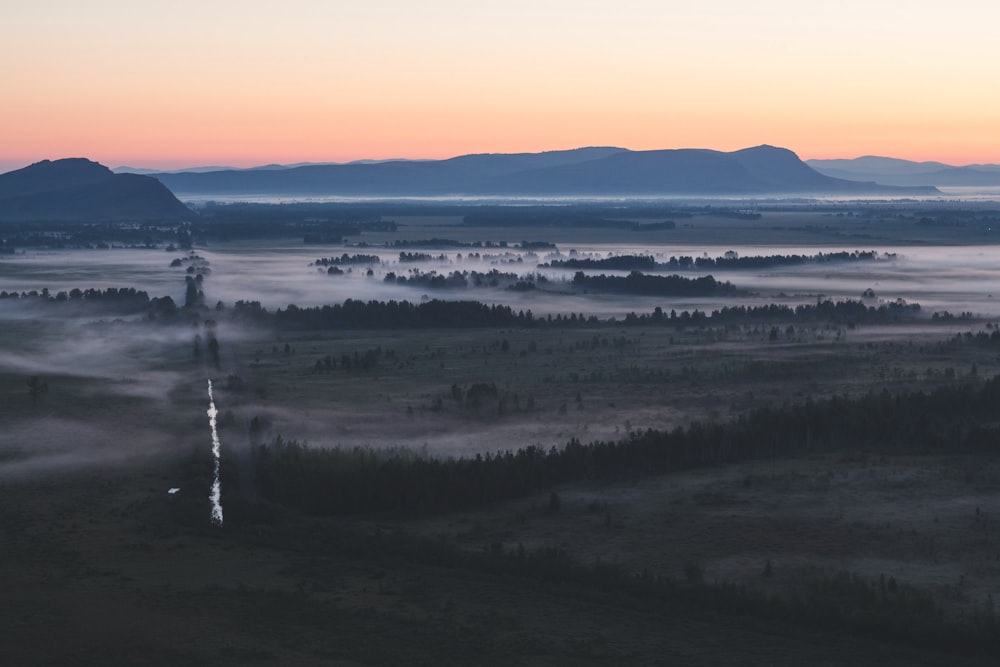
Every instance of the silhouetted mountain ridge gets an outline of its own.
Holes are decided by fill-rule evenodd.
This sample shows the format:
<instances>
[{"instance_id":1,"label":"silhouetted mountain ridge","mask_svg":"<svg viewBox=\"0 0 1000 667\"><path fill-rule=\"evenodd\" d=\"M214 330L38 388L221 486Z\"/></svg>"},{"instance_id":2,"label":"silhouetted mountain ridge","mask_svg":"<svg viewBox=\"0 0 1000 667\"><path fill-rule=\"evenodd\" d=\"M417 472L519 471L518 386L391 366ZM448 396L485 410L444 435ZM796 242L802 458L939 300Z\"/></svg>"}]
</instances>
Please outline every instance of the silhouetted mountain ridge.
<instances>
[{"instance_id":1,"label":"silhouetted mountain ridge","mask_svg":"<svg viewBox=\"0 0 1000 667\"><path fill-rule=\"evenodd\" d=\"M180 221L192 219L195 215L185 206L158 180L149 176L134 174L116 174L103 165L84 158L69 158L52 161L45 160L21 169L0 175L0 220L49 221Z\"/></svg>"},{"instance_id":2,"label":"silhouetted mountain ridge","mask_svg":"<svg viewBox=\"0 0 1000 667\"><path fill-rule=\"evenodd\" d=\"M180 196L245 195L363 196L368 197L393 196L640 196L814 194L935 194L934 188L905 189L838 179L817 173L789 150L765 145L729 153L704 149L683 149L636 151L612 147L594 147L538 153L465 155L443 160L375 162L334 165L312 165L279 169L160 174L156 177Z\"/></svg>"},{"instance_id":3,"label":"silhouetted mountain ridge","mask_svg":"<svg viewBox=\"0 0 1000 667\"><path fill-rule=\"evenodd\" d=\"M855 159L816 159L807 161L808 166L825 175L848 180L865 181L873 180L890 185L911 186L923 185L963 187L1000 187L1000 165L992 164L979 164L956 166L934 161L919 162L879 156L863 156Z\"/></svg>"}]
</instances>

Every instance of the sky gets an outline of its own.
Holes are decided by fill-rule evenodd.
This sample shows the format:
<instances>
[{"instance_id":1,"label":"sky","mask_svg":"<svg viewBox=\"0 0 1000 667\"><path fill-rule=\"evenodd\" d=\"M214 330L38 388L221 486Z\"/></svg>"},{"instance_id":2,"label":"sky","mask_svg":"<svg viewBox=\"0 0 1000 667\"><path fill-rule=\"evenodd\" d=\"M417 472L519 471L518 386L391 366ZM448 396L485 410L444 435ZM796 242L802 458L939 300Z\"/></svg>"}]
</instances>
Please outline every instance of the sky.
<instances>
[{"instance_id":1,"label":"sky","mask_svg":"<svg viewBox=\"0 0 1000 667\"><path fill-rule=\"evenodd\" d=\"M961 164L1000 162L1000 4L994 0L841 0L832 3L809 0L475 0L280 0L138 2L113 0L37 0L0 4L0 172L41 160L82 155L106 164L168 169L200 165L253 165L397 158L441 158L467 153L530 152L602 145L634 149L705 148L727 151L766 143L791 149L804 159L878 155Z\"/></svg>"}]
</instances>

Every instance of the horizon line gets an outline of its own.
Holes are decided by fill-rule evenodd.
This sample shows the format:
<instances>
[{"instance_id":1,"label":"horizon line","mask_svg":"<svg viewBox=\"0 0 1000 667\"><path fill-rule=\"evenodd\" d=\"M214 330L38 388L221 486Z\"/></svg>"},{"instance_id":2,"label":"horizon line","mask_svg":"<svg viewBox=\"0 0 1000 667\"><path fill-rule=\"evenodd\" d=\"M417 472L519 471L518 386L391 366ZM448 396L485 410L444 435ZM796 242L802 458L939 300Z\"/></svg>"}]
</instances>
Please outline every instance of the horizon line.
<instances>
[{"instance_id":1,"label":"horizon line","mask_svg":"<svg viewBox=\"0 0 1000 667\"><path fill-rule=\"evenodd\" d=\"M240 171L269 168L282 169L310 166L338 166L367 163L444 161L467 156L508 155L523 155L578 151L590 149L614 149L631 152L699 150L730 153L753 148L770 147L788 150L805 162L816 160L841 160L848 161L869 158L898 160L915 163L936 163L955 168L994 165L1000 163L986 162L954 163L936 159L913 159L870 153L849 157L803 157L794 149L767 143L761 143L733 150L725 150L701 147L691 147L636 149L613 145L586 145L569 148L556 148L533 151L477 151L454 154L443 157L367 157L338 160L317 159L295 160L286 162L273 160L263 162L246 160L207 160L201 163L159 158L132 160L102 160L80 155L34 159L27 162L15 159L0 159L0 174L18 170L40 162L79 158L91 160L114 170L137 170L145 172L162 173L197 170L212 171ZM150 164L163 166L144 166Z\"/></svg>"}]
</instances>

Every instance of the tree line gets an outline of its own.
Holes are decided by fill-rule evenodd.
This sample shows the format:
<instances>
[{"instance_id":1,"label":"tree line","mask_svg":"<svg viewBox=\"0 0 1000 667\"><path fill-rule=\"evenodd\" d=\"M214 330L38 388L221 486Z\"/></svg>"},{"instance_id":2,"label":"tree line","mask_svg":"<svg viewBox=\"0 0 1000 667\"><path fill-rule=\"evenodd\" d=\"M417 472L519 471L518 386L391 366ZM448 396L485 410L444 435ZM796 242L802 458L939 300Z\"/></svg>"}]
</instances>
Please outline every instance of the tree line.
<instances>
[{"instance_id":1,"label":"tree line","mask_svg":"<svg viewBox=\"0 0 1000 667\"><path fill-rule=\"evenodd\" d=\"M327 515L380 511L433 511L471 508L524 496L566 482L582 480L606 481L762 458L841 448L905 448L907 452L925 451L951 454L970 451L996 451L1000 434L995 417L1000 398L999 377L984 381L896 395L884 391L857 397L840 396L818 401L756 409L727 422L694 422L683 428L634 432L619 441L595 441L585 445L575 438L561 448L524 447L517 450L442 459L422 455L406 449L322 449L279 438L255 448L255 479L264 498L305 512Z\"/></svg>"},{"instance_id":2,"label":"tree line","mask_svg":"<svg viewBox=\"0 0 1000 667\"><path fill-rule=\"evenodd\" d=\"M322 266L364 264L377 264L381 263L381 259L377 255L359 254L351 254L343 253L340 257L318 258L312 263L316 266Z\"/></svg>"},{"instance_id":3,"label":"tree line","mask_svg":"<svg viewBox=\"0 0 1000 667\"><path fill-rule=\"evenodd\" d=\"M435 271L423 272L411 270L408 275L389 272L383 278L384 282L433 289L464 289L470 287L505 287L524 291L536 288L537 284L548 284L548 279L542 275L530 274L522 275L511 272L503 272L493 269L487 272L454 270L450 273L439 273Z\"/></svg>"},{"instance_id":4,"label":"tree line","mask_svg":"<svg viewBox=\"0 0 1000 667\"><path fill-rule=\"evenodd\" d=\"M776 321L841 324L846 325L899 323L917 318L922 312L921 305L900 299L870 305L858 300L838 300L824 299L812 304L801 304L794 307L783 304L767 304L755 306L726 306L708 313L699 310L678 312L672 309L669 314L657 306L652 313L638 315L630 312L624 319L624 323L632 325L657 324L672 324L678 326L719 324L734 325Z\"/></svg>"},{"instance_id":5,"label":"tree line","mask_svg":"<svg viewBox=\"0 0 1000 667\"><path fill-rule=\"evenodd\" d=\"M649 313L629 313L622 319L606 319L574 313L536 316L529 310L517 310L505 305L491 305L469 300L456 301L434 300L418 303L406 301L347 300L343 303L304 308L294 304L271 312L258 301L239 300L228 309L221 302L216 304L213 317L291 329L477 328L496 327L534 328L592 326L672 326L676 327L788 322L828 323L852 326L860 324L886 324L910 321L922 315L921 305L901 300L870 304L857 300L824 300L792 307L784 304L726 306L711 312L664 310L659 306ZM170 296L150 297L147 292L133 287L113 288L102 289L73 289L52 294L48 289L25 291L0 291L0 299L29 304L57 304L72 303L95 305L121 313L145 313L149 320L171 321L183 310ZM411 276L406 282L415 281L423 287L505 286L509 289L533 289L536 282L546 282L544 277L501 272L494 269L489 272L454 272L448 276L432 273ZM203 308L205 299L201 288L203 275L185 276L185 309ZM391 273L385 279L400 282L401 277ZM1000 334L990 333L990 340L1000 339ZM934 321L946 321L954 318L938 317Z\"/></svg>"},{"instance_id":6,"label":"tree line","mask_svg":"<svg viewBox=\"0 0 1000 667\"><path fill-rule=\"evenodd\" d=\"M651 255L624 255L602 258L573 258L562 260L553 260L543 267L574 269L597 269L631 271L712 269L758 269L800 265L810 263L873 261L880 258L895 259L896 255L892 253L879 254L875 251L847 251L806 255L792 254L788 255L740 256L735 251L730 251L719 257L671 256L667 261L660 263Z\"/></svg>"},{"instance_id":7,"label":"tree line","mask_svg":"<svg viewBox=\"0 0 1000 667\"><path fill-rule=\"evenodd\" d=\"M110 287L102 290L93 288L83 289L76 288L66 291L59 291L53 294L48 288L21 292L13 291L0 291L0 300L14 300L27 303L77 303L100 304L103 310L111 309L116 312L139 312L147 308L150 302L150 298L147 292L133 287L126 287L120 288Z\"/></svg>"},{"instance_id":8,"label":"tree line","mask_svg":"<svg viewBox=\"0 0 1000 667\"><path fill-rule=\"evenodd\" d=\"M348 300L342 303L312 307L290 306L271 312L258 301L237 301L230 310L217 312L215 316L289 329L330 329L334 330L404 328L483 328L488 327L553 328L585 326L671 326L675 327L724 325L729 326L776 322L829 323L850 326L862 324L887 324L911 321L921 315L921 305L900 300L869 305L859 300L825 300L793 307L781 304L750 306L729 306L707 313L698 309L665 312L660 306L645 314L630 313L623 319L605 319L576 313L536 316L530 310L517 310L505 305L489 305L476 301L448 301L435 299L419 303L406 301Z\"/></svg>"},{"instance_id":9,"label":"tree line","mask_svg":"<svg viewBox=\"0 0 1000 667\"><path fill-rule=\"evenodd\" d=\"M669 260L659 265L660 269L729 269L733 270L775 268L785 266L792 266L815 263L872 261L880 259L895 259L896 255L892 253L879 254L875 251L846 251L805 255L791 254L787 255L741 256L731 251L722 256L713 258L709 257L694 257L690 256L670 257Z\"/></svg>"}]
</instances>

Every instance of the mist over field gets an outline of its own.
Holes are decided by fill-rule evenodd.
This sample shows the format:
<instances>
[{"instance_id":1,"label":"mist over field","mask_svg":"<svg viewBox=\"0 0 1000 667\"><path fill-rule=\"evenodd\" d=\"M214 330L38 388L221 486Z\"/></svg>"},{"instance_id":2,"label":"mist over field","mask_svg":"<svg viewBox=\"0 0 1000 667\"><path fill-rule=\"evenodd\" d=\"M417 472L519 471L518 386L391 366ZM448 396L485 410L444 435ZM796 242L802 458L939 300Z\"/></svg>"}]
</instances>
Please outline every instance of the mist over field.
<instances>
[{"instance_id":1,"label":"mist over field","mask_svg":"<svg viewBox=\"0 0 1000 667\"><path fill-rule=\"evenodd\" d=\"M409 230L410 245L386 247L377 242L306 245L296 241L212 243L191 252L201 259L190 264L184 251L155 249L31 249L1 258L0 291L64 293L77 290L131 287L184 304L186 279L197 266L207 309L230 309L238 302L258 302L268 310L315 307L347 301L478 301L531 313L537 318L574 314L621 321L631 313L712 311L729 306L810 305L822 300L860 300L872 305L900 300L922 306L922 322L911 322L906 329L914 336L942 334L942 325L929 323L934 312L969 313L982 320L1000 317L1000 269L989 246L963 245L759 243L595 242L586 238L526 250L510 237L504 245L454 247L429 241L417 228ZM226 398L237 398L241 429L255 416L267 424L263 433L301 440L317 446L408 447L435 454L458 455L510 449L527 444L559 446L569 438L612 439L636 428L670 428L685 422L685 411L644 403L602 412L594 409L616 403L614 395L602 396L586 410L558 413L564 402L573 407L576 389L539 403L547 417L499 421L462 413L446 418L422 412L455 382L446 369L437 385L432 382L419 393L389 387L380 405L376 388L367 400L376 402L367 409L355 399L336 407L320 393L289 402L270 395L228 395L225 383L218 387L223 412ZM145 313L96 315L72 301L58 308L26 299L2 299L0 314L24 332L33 320L43 324L38 334L0 352L0 371L21 376L46 375L100 383L100 392L110 400L119 395L168 409L174 397L191 390L190 363L194 338L207 342L208 332L202 325L158 326L145 322ZM744 291L738 296L648 296L582 289L572 282L579 269L554 266L568 260L601 262L620 257L649 257L658 265L646 275L678 275L691 279L711 275ZM339 333L324 344L301 344L248 322L234 323L222 318L212 331L223 343L224 374L245 374L268 361L272 351L293 343L300 374L317 359L365 352L364 346ZM816 262L764 268L669 268L670 260L733 257L801 256L807 258L874 250L873 260ZM535 375L512 364L505 372L513 374L521 399L546 393L544 376L561 377L567 370L555 363L546 375ZM450 277L455 271L470 279L466 287L433 287L398 282L428 276ZM629 270L590 267L588 274L627 277ZM473 286L471 278L491 274L500 278L498 286ZM853 339L880 338L877 326L852 332ZM807 335L816 340L834 339L838 332L818 329ZM511 336L500 331L483 341L485 348ZM512 290L514 280L531 279L534 289ZM395 420L408 408L419 412L399 422ZM468 350L475 349L474 335L464 342ZM531 344L546 347L547 334ZM360 256L379 260L345 261ZM398 417L384 419L387 408ZM436 220L416 218L417 225ZM882 332L891 339L899 330Z\"/></svg>"},{"instance_id":2,"label":"mist over field","mask_svg":"<svg viewBox=\"0 0 1000 667\"><path fill-rule=\"evenodd\" d=\"M463 249L424 247L403 251L430 255L432 259L410 262L399 261L400 250L342 245L290 246L264 249L234 245L198 249L198 253L210 262L212 273L206 295L212 305L258 300L269 311L291 305L310 307L356 300L477 300L531 311L537 316L574 313L620 318L631 312L647 312L655 308L710 311L729 304L810 303L819 298L858 298L870 288L879 299L917 302L927 311L971 312L982 317L1000 316L1000 270L990 250L983 247L846 245L838 246L683 245L663 243L640 246L629 244L560 244L557 251L520 251L516 249ZM816 255L863 250L893 256L870 262L844 263L814 263L765 269L657 269L646 273L694 278L711 275L752 293L742 298L658 297L580 292L571 285L576 269L539 268L553 259L602 258L625 255L651 256L659 263L674 257L719 257L734 251L741 257L768 255ZM77 289L133 286L155 296L169 296L181 304L185 285L169 264L179 253L145 250L116 249L104 251L64 250L56 257L48 252L31 251L5 260L5 270L0 276L0 291L23 292L47 288L52 294ZM387 272L407 278L415 273L447 276L456 271L486 273L496 271L521 277L542 276L550 282L524 293L500 287L430 289L385 281ZM314 260L358 253L378 256L381 263L342 265L343 275L328 275L326 266L313 266ZM630 271L602 269L587 272L626 276ZM473 251L488 257L471 258Z\"/></svg>"},{"instance_id":3,"label":"mist over field","mask_svg":"<svg viewBox=\"0 0 1000 667\"><path fill-rule=\"evenodd\" d=\"M58 377L64 399L78 391L90 392L95 405L117 400L138 401L148 409L170 414L177 402L197 404L191 365L211 337L221 340L221 367L202 369L201 375L216 378L224 433L245 446L254 438L281 436L320 447L403 447L433 455L457 456L515 449L524 445L560 446L570 439L614 439L637 429L674 427L717 410L712 401L678 406L673 398L654 399L641 393L578 385L572 377L632 373L630 363L679 372L667 356L656 362L657 344L633 342L635 362L611 355L579 364L561 333L517 337L506 331L466 335L449 342L403 332L366 340L344 332L315 339L224 316L237 302L257 302L270 312L360 301L476 301L531 313L537 318L575 315L621 321L632 314L703 312L734 306L811 305L823 300L862 300L870 306L901 301L921 305L921 318L906 325L907 337L929 337L963 329L930 322L933 314L971 315L982 321L1000 318L1000 269L989 245L820 242L765 242L769 230L763 226L752 243L744 233L732 244L672 241L669 237L610 240L600 229L570 235L555 229L556 242L523 249L517 237L544 238L545 230L476 231L462 228L460 218L403 216L401 234L381 234L366 242L303 244L298 240L210 242L191 251L131 248L48 250L34 247L0 258L0 291L15 295L46 290L52 299L75 290L131 288L184 305L188 279L198 273L207 319L217 314L210 330L198 322L159 325L146 321L146 312L98 312L78 301L52 304L30 299L0 299L0 312L19 342L0 351L0 371L12 377ZM731 283L742 292L726 296L657 296L611 292L573 284L581 265L557 266L561 262L584 262L585 274L625 278L631 271L601 264L628 257L647 258L656 266L642 270L648 276L714 277ZM330 388L315 384L315 365L377 350L398 355L354 380L350 397L331 398ZM489 379L498 371L506 378L498 394L519 402L511 417L439 402L454 391ZM67 465L85 462L91 449L96 463L113 451L119 424L88 426L88 431L108 429L103 443L96 435L67 448ZM801 263L760 268L700 267L697 259L803 256ZM47 421L22 412L17 418L33 424L50 462L60 437L48 435ZM868 326L849 333L852 340L896 340L904 329ZM799 340L832 341L846 336L843 327L800 328ZM263 379L279 369L299 389L275 393ZM262 378L257 392L236 391L226 377ZM813 261L821 257L873 251L872 258L861 261ZM746 329L723 335L743 346L762 334ZM138 451L162 449L167 439L137 437ZM513 340L512 359L499 354L490 368L490 355L508 339ZM431 286L431 277L450 278L461 273L460 286ZM411 364L439 372L406 379ZM34 453L17 442L18 468ZM629 330L594 334L605 344ZM193 431L197 420L186 414L180 423ZM432 240L459 236L464 246ZM486 355L478 372L472 362L476 354ZM795 214L777 213L783 224ZM527 280L533 289L512 289ZM247 432L255 418L257 432Z\"/></svg>"},{"instance_id":4,"label":"mist over field","mask_svg":"<svg viewBox=\"0 0 1000 667\"><path fill-rule=\"evenodd\" d=\"M992 456L992 414L1000 364L1000 277L991 210L933 209L934 218L898 203L875 203L863 217L853 203L820 211L695 211L671 227L662 214L605 212L581 227L530 225L519 206L498 227L469 225L458 215L358 216L358 222L316 221L312 209L223 208L222 222L144 230L140 248L128 228L103 246L51 248L16 240L0 258L0 487L16 489L4 521L31 539L15 543L20 564L74 574L59 581L115 593L134 614L131 589L156 590L171 619L192 595L243 608L246 596L271 595L263 609L334 604L349 621L368 609L430 604L420 582L430 567L444 576L435 613L450 608L470 577L493 593L459 605L521 623L523 598L572 589L629 600L633 585L667 605L685 596L683 619L736 584L748 617L720 615L724 623L768 622L780 632L822 632L851 658L870 647L844 648L846 640L909 650L924 637L912 630L933 616L943 665L964 649L954 638L971 636L991 656L987 606L998 584L990 523L1000 510L1000 470ZM223 647L221 656L264 656L270 650ZM874 639L859 617L892 629L887 639ZM604 600L593 608L597 619L619 604ZM819 602L835 594L842 606L831 612ZM249 646L273 645L257 636L242 639ZM514 584L517 600L496 602ZM794 655L816 657L810 645Z\"/></svg>"}]
</instances>

